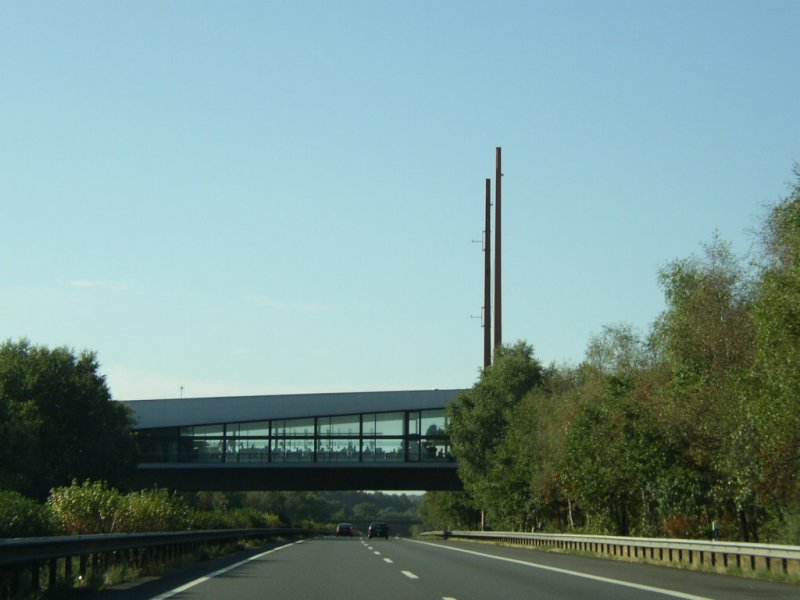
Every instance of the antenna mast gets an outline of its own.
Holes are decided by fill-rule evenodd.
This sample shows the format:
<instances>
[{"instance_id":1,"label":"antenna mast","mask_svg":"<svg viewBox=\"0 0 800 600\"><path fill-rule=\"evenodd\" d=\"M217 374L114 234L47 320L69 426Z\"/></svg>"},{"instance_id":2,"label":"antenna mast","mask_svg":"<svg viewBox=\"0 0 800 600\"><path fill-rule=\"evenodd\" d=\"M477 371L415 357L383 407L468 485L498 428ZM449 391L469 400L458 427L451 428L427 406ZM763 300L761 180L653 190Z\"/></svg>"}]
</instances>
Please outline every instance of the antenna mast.
<instances>
[{"instance_id":1,"label":"antenna mast","mask_svg":"<svg viewBox=\"0 0 800 600\"><path fill-rule=\"evenodd\" d=\"M494 297L494 344L495 350L502 345L502 290L501 267L501 196L502 180L501 157L501 147L496 147L495 208L495 274Z\"/></svg>"},{"instance_id":2,"label":"antenna mast","mask_svg":"<svg viewBox=\"0 0 800 600\"><path fill-rule=\"evenodd\" d=\"M487 178L485 181L485 220L484 243L485 263L484 296L484 369L487 369L491 364L492 359L491 328L492 317L491 308L491 179Z\"/></svg>"}]
</instances>

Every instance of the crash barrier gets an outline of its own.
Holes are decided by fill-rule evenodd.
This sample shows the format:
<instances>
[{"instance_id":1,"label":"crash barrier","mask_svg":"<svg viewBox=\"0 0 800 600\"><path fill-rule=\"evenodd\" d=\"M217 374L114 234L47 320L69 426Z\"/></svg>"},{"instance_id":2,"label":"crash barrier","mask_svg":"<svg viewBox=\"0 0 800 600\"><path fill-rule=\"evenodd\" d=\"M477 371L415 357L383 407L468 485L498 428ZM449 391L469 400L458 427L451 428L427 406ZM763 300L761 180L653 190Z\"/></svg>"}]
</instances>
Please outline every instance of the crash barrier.
<instances>
[{"instance_id":1,"label":"crash barrier","mask_svg":"<svg viewBox=\"0 0 800 600\"><path fill-rule=\"evenodd\" d=\"M19 598L29 591L36 592L46 589L54 589L60 581L70 588L78 577L87 582L87 576L103 571L114 565L141 567L168 562L197 551L202 545L221 544L244 539L265 539L277 537L295 538L313 534L309 530L290 528L260 528L252 529L207 530L202 531L125 534L104 534L0 539L0 598Z\"/></svg>"},{"instance_id":2,"label":"crash barrier","mask_svg":"<svg viewBox=\"0 0 800 600\"><path fill-rule=\"evenodd\" d=\"M478 540L518 545L585 552L616 558L639 559L676 564L706 566L717 568L737 567L743 570L749 569L754 571L760 569L773 572L800 575L800 546L794 546L697 540L560 534L526 533L483 531L438 531L421 534L454 539Z\"/></svg>"}]
</instances>

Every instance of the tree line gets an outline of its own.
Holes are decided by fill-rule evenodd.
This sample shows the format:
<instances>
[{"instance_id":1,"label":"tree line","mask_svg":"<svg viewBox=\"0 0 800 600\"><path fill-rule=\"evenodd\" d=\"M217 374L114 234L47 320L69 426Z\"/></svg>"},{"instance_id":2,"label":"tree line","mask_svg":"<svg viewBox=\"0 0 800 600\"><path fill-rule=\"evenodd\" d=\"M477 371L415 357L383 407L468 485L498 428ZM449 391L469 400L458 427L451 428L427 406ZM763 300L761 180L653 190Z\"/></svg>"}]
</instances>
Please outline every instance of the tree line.
<instances>
[{"instance_id":1,"label":"tree line","mask_svg":"<svg viewBox=\"0 0 800 600\"><path fill-rule=\"evenodd\" d=\"M700 255L668 262L657 274L667 307L644 334L627 325L608 326L590 340L583 362L576 366L542 365L527 342L497 349L494 364L483 371L478 382L451 405L449 431L465 492L427 494L422 509L428 527L475 526L482 514L495 529L575 531L642 536L703 537L716 534L728 539L800 543L800 223L800 165L788 196L769 209L759 232L760 255L747 261L734 255L729 244L715 236Z\"/></svg>"}]
</instances>

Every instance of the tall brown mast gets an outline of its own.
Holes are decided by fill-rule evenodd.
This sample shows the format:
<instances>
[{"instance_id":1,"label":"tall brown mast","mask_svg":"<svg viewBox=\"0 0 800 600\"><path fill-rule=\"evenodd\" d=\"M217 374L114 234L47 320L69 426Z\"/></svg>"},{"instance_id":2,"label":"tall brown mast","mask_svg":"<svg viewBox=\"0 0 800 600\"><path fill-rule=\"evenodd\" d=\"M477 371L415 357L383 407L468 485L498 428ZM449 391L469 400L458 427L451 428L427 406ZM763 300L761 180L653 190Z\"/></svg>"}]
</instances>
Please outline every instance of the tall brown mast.
<instances>
[{"instance_id":1,"label":"tall brown mast","mask_svg":"<svg viewBox=\"0 0 800 600\"><path fill-rule=\"evenodd\" d=\"M491 364L492 358L492 351L491 324L492 320L491 305L491 179L487 178L485 181L485 222L484 241L485 263L484 300L484 311L483 315L484 325L484 369L488 368Z\"/></svg>"},{"instance_id":2,"label":"tall brown mast","mask_svg":"<svg viewBox=\"0 0 800 600\"><path fill-rule=\"evenodd\" d=\"M495 247L495 274L494 297L494 348L502 346L502 290L501 267L501 195L502 181L501 158L501 147L496 147L495 208L495 234L496 238Z\"/></svg>"}]
</instances>

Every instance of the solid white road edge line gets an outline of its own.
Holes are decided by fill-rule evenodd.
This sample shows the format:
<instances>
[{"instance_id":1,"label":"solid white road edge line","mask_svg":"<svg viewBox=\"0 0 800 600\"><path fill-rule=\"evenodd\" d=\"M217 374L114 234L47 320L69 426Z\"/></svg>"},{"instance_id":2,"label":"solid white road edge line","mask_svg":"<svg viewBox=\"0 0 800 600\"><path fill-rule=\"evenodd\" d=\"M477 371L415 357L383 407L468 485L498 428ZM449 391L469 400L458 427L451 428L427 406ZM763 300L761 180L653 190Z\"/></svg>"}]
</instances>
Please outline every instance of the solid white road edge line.
<instances>
[{"instance_id":1,"label":"solid white road edge line","mask_svg":"<svg viewBox=\"0 0 800 600\"><path fill-rule=\"evenodd\" d=\"M255 560L272 553L289 547L299 542L292 543L283 545L256 555L244 560L187 583L179 587L159 595L151 598L150 600L164 600L193 587L211 579L212 578L224 574L249 562Z\"/></svg>"},{"instance_id":2,"label":"solid white road edge line","mask_svg":"<svg viewBox=\"0 0 800 600\"><path fill-rule=\"evenodd\" d=\"M501 557L479 552L416 540L407 540L405 541L427 545L439 548L512 563L548 571L592 580L661 594L686 600L713 600L711 598L650 586L578 572L505 557Z\"/></svg>"}]
</instances>

